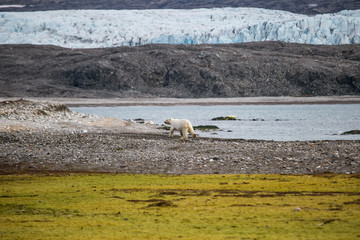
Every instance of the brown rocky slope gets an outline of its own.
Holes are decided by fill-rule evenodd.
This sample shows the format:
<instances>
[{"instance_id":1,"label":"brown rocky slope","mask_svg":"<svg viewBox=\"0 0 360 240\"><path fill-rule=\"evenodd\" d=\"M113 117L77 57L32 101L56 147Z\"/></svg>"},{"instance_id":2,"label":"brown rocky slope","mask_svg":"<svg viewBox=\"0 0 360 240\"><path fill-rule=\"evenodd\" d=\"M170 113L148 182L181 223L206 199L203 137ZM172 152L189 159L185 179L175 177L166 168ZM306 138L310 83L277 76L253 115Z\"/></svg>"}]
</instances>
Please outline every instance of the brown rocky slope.
<instances>
[{"instance_id":1,"label":"brown rocky slope","mask_svg":"<svg viewBox=\"0 0 360 240\"><path fill-rule=\"evenodd\" d=\"M68 49L52 46L16 45L0 45L0 97L161 97L185 97L190 98L264 96L315 96L360 95L360 45L320 46L295 44L276 42L258 42L252 43L221 45L148 45L137 47L126 47L95 49Z\"/></svg>"},{"instance_id":2,"label":"brown rocky slope","mask_svg":"<svg viewBox=\"0 0 360 240\"><path fill-rule=\"evenodd\" d=\"M301 0L292 1L286 0L195 0L163 0L159 1L141 0L101 0L103 1L95 0L19 0L2 0L1 3L7 5L23 5L24 7L13 7L1 9L3 11L33 11L56 10L79 9L114 9L118 10L125 9L181 9L208 8L231 7L246 7L263 8L277 10L281 10L310 15L322 13L327 13L338 12L345 9L360 9L360 2L357 0Z\"/></svg>"}]
</instances>

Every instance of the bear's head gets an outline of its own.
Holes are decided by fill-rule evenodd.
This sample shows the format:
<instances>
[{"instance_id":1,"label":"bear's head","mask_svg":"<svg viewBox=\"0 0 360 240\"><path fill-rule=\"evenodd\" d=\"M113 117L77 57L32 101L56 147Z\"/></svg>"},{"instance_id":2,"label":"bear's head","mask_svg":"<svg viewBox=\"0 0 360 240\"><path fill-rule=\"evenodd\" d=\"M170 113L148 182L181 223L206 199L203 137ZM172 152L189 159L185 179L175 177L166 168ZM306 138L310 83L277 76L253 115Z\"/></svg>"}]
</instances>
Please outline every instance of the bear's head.
<instances>
[{"instance_id":1,"label":"bear's head","mask_svg":"<svg viewBox=\"0 0 360 240\"><path fill-rule=\"evenodd\" d=\"M166 124L172 125L171 124L171 118L169 119L167 119L163 122Z\"/></svg>"}]
</instances>

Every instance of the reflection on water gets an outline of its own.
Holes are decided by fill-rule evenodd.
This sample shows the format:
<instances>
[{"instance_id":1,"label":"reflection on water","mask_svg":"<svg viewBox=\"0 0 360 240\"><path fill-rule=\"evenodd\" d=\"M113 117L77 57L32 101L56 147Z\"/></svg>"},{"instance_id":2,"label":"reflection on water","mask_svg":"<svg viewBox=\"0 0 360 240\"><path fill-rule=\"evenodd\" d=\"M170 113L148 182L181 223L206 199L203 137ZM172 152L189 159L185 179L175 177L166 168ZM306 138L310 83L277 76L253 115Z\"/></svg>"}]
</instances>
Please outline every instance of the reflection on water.
<instances>
[{"instance_id":1,"label":"reflection on water","mask_svg":"<svg viewBox=\"0 0 360 240\"><path fill-rule=\"evenodd\" d=\"M116 107L75 107L70 109L79 112L123 119L132 119L141 118L147 121L153 121L155 124L162 125L164 120L168 118L187 118L192 122L193 126L202 125L215 125L219 127L220 131L203 132L197 131L200 136L207 137L232 138L255 139L287 141L302 140L334 140L338 139L347 140L360 140L360 135L341 135L342 132L351 130L360 129L360 104L349 104L327 105L320 104L320 105L233 105L196 106L138 106ZM235 115L238 120L234 121L212 121L213 118L228 115Z\"/></svg>"}]
</instances>

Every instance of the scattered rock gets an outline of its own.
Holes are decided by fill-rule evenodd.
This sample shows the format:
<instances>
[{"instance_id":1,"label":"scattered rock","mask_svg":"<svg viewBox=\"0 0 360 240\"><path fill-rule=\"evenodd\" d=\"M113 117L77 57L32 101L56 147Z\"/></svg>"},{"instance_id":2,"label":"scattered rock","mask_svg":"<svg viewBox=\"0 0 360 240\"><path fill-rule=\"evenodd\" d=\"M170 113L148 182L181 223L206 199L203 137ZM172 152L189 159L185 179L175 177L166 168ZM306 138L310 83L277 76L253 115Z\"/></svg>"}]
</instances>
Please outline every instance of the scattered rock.
<instances>
[{"instance_id":1,"label":"scattered rock","mask_svg":"<svg viewBox=\"0 0 360 240\"><path fill-rule=\"evenodd\" d=\"M230 116L220 117L216 117L211 119L212 121L216 121L229 120L236 120L237 119L236 116L228 115Z\"/></svg>"},{"instance_id":2,"label":"scattered rock","mask_svg":"<svg viewBox=\"0 0 360 240\"><path fill-rule=\"evenodd\" d=\"M347 131L342 133L341 135L353 135L360 134L360 130L350 130L352 131Z\"/></svg>"},{"instance_id":3,"label":"scattered rock","mask_svg":"<svg viewBox=\"0 0 360 240\"><path fill-rule=\"evenodd\" d=\"M266 121L264 119L258 118L253 118L255 119L251 119L251 121Z\"/></svg>"},{"instance_id":4,"label":"scattered rock","mask_svg":"<svg viewBox=\"0 0 360 240\"><path fill-rule=\"evenodd\" d=\"M220 128L214 125L198 125L200 126L196 126L192 127L196 130L198 130L202 131L207 132L211 130L217 130Z\"/></svg>"}]
</instances>

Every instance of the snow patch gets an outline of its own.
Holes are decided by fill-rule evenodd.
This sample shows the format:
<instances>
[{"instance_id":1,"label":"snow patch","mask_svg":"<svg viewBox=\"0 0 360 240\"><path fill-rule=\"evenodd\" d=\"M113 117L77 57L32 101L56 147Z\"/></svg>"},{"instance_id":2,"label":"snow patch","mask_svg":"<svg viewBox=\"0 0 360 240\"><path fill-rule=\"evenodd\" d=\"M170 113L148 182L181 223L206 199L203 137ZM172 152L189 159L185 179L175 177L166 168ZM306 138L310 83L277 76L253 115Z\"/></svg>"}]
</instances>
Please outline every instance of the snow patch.
<instances>
[{"instance_id":1,"label":"snow patch","mask_svg":"<svg viewBox=\"0 0 360 240\"><path fill-rule=\"evenodd\" d=\"M24 5L0 5L0 9L3 8L22 8L26 6Z\"/></svg>"}]
</instances>

